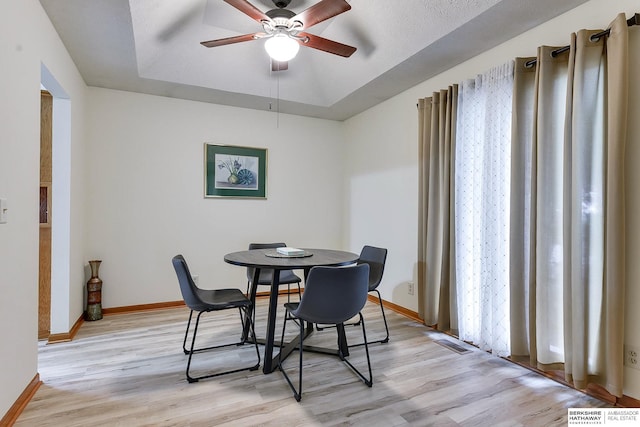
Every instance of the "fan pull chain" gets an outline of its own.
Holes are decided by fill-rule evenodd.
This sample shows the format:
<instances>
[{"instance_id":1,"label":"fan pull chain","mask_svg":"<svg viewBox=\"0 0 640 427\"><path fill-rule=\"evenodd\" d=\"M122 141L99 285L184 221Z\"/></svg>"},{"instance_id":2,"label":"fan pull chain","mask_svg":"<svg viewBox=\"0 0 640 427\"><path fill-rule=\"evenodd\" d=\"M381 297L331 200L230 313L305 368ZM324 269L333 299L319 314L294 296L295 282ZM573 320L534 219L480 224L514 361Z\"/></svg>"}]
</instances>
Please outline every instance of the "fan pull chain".
<instances>
[{"instance_id":1,"label":"fan pull chain","mask_svg":"<svg viewBox=\"0 0 640 427\"><path fill-rule=\"evenodd\" d=\"M280 104L279 106L280 100L279 96L280 84L280 73L275 73L276 79L276 127L279 128L279 120ZM273 102L269 102L269 111L273 111ZM274 73L272 65L270 68L270 77L273 77ZM270 84L269 97L273 98L271 85Z\"/></svg>"}]
</instances>

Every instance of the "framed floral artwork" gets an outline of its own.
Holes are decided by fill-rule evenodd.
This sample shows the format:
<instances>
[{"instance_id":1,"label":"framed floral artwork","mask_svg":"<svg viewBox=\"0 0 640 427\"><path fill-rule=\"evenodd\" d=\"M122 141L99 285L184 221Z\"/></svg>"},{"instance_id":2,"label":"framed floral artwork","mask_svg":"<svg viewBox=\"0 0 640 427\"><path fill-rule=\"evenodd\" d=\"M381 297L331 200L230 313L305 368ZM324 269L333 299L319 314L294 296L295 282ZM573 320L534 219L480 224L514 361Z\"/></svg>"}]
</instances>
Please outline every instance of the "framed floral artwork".
<instances>
[{"instance_id":1,"label":"framed floral artwork","mask_svg":"<svg viewBox=\"0 0 640 427\"><path fill-rule=\"evenodd\" d=\"M204 155L205 161L205 197L262 198L266 198L266 182L267 150L260 148L211 144L205 143L205 151Z\"/></svg>"}]
</instances>

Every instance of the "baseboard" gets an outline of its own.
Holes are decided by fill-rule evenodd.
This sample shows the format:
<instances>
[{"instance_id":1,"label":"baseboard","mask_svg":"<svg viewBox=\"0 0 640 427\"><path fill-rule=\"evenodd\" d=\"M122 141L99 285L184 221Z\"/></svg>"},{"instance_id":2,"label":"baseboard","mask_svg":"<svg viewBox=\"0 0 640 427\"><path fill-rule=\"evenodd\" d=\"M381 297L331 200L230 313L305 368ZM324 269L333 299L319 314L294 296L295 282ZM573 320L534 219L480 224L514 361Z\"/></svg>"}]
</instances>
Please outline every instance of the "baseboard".
<instances>
[{"instance_id":1,"label":"baseboard","mask_svg":"<svg viewBox=\"0 0 640 427\"><path fill-rule=\"evenodd\" d=\"M145 311L149 311L158 310L183 306L185 305L184 301L180 300L181 301L173 301L156 303L117 307L109 308L102 309L103 315L108 315L128 313Z\"/></svg>"},{"instance_id":2,"label":"baseboard","mask_svg":"<svg viewBox=\"0 0 640 427\"><path fill-rule=\"evenodd\" d=\"M104 308L102 311L105 316L107 315L129 313L164 309L185 306L184 301L180 300L181 301L173 301L157 303L128 306L109 308ZM72 341L81 326L84 322L84 314L77 320L69 333L50 334L48 340L48 344L52 344Z\"/></svg>"},{"instance_id":3,"label":"baseboard","mask_svg":"<svg viewBox=\"0 0 640 427\"><path fill-rule=\"evenodd\" d=\"M618 406L626 408L640 408L640 400L624 395L622 397L618 399L616 406Z\"/></svg>"},{"instance_id":4,"label":"baseboard","mask_svg":"<svg viewBox=\"0 0 640 427\"><path fill-rule=\"evenodd\" d=\"M418 313L413 311L406 308L385 300L383 300L383 306L393 311L419 323L423 323L424 321L419 315ZM379 304L378 298L374 295L368 295L368 300L374 303Z\"/></svg>"},{"instance_id":5,"label":"baseboard","mask_svg":"<svg viewBox=\"0 0 640 427\"><path fill-rule=\"evenodd\" d=\"M8 427L14 424L27 405L31 400L42 383L37 372L34 377L12 406L0 421L0 426L3 427L7 426Z\"/></svg>"},{"instance_id":6,"label":"baseboard","mask_svg":"<svg viewBox=\"0 0 640 427\"><path fill-rule=\"evenodd\" d=\"M506 357L502 358L539 374L575 390L581 391L586 394L616 407L631 408L640 408L640 400L624 395L619 398L611 394L603 387L597 384L589 383L586 389L578 389L571 383L564 379L564 373L562 370L552 371L543 371L530 365L528 357Z\"/></svg>"},{"instance_id":7,"label":"baseboard","mask_svg":"<svg viewBox=\"0 0 640 427\"><path fill-rule=\"evenodd\" d=\"M52 344L71 341L74 338L84 321L84 315L81 315L74 324L70 331L67 333L50 334L47 343Z\"/></svg>"}]
</instances>

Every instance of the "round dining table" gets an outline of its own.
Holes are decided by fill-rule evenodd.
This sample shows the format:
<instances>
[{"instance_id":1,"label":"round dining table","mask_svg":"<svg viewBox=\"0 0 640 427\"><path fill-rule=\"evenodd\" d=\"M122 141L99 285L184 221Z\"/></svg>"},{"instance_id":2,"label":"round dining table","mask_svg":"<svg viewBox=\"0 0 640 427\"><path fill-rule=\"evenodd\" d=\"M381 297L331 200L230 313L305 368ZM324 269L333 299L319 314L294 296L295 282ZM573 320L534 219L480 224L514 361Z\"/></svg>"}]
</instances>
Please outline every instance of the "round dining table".
<instances>
[{"instance_id":1,"label":"round dining table","mask_svg":"<svg viewBox=\"0 0 640 427\"><path fill-rule=\"evenodd\" d=\"M281 343L279 354L275 356L273 355L280 270L304 270L305 282L311 268L318 266L330 266L335 267L351 265L357 262L359 255L351 252L327 249L302 248L303 254L291 256L281 254L275 248L247 250L229 253L224 256L224 261L230 264L253 269L253 278L251 282L250 297L254 309L260 271L265 268L274 272L269 295L269 306L268 310L266 336L263 342L265 347L263 371L265 374L273 372L277 366L278 357L286 358L301 343L296 339L288 343ZM344 356L349 355L343 325L338 325L338 346ZM305 338L313 332L313 325L308 325L304 336ZM249 323L245 321L245 337L248 332ZM326 352L337 353L338 350L327 349ZM314 348L315 351L324 351L318 348Z\"/></svg>"}]
</instances>

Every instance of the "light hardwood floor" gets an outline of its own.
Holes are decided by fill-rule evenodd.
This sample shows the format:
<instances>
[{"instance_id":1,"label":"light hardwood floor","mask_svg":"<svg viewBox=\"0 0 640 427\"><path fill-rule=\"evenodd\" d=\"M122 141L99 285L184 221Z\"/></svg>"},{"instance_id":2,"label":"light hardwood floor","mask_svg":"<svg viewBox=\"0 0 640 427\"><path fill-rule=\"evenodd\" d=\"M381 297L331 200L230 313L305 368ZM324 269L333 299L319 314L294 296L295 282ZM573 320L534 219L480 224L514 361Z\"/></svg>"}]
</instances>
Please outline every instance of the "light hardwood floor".
<instances>
[{"instance_id":1,"label":"light hardwood floor","mask_svg":"<svg viewBox=\"0 0 640 427\"><path fill-rule=\"evenodd\" d=\"M435 342L442 339L458 342L391 311L387 312L391 335L390 343L370 346L374 379L373 388L368 388L336 357L305 352L302 402L296 402L280 371L265 376L261 370L237 373L189 384L185 378L186 358L181 348L188 312L185 307L138 313L111 315L95 322L84 322L73 342L39 346L39 373L44 382L17 421L16 426L253 426L459 426L567 426L567 408L608 407L605 403L511 363L459 342L470 352L459 354ZM201 353L194 356L194 368L206 369L231 364L249 364L256 351L248 345L220 353ZM199 330L205 341L235 333L240 326L237 311L210 314ZM383 330L379 307L369 302L364 311L369 339L375 339ZM335 329L314 333L310 340L317 345L335 344ZM257 327L259 336L264 334L266 299L258 301ZM352 349L351 362L364 367L364 348ZM295 352L286 362L287 372L296 379L297 359ZM356 342L361 335L359 327L347 327L350 343Z\"/></svg>"}]
</instances>

